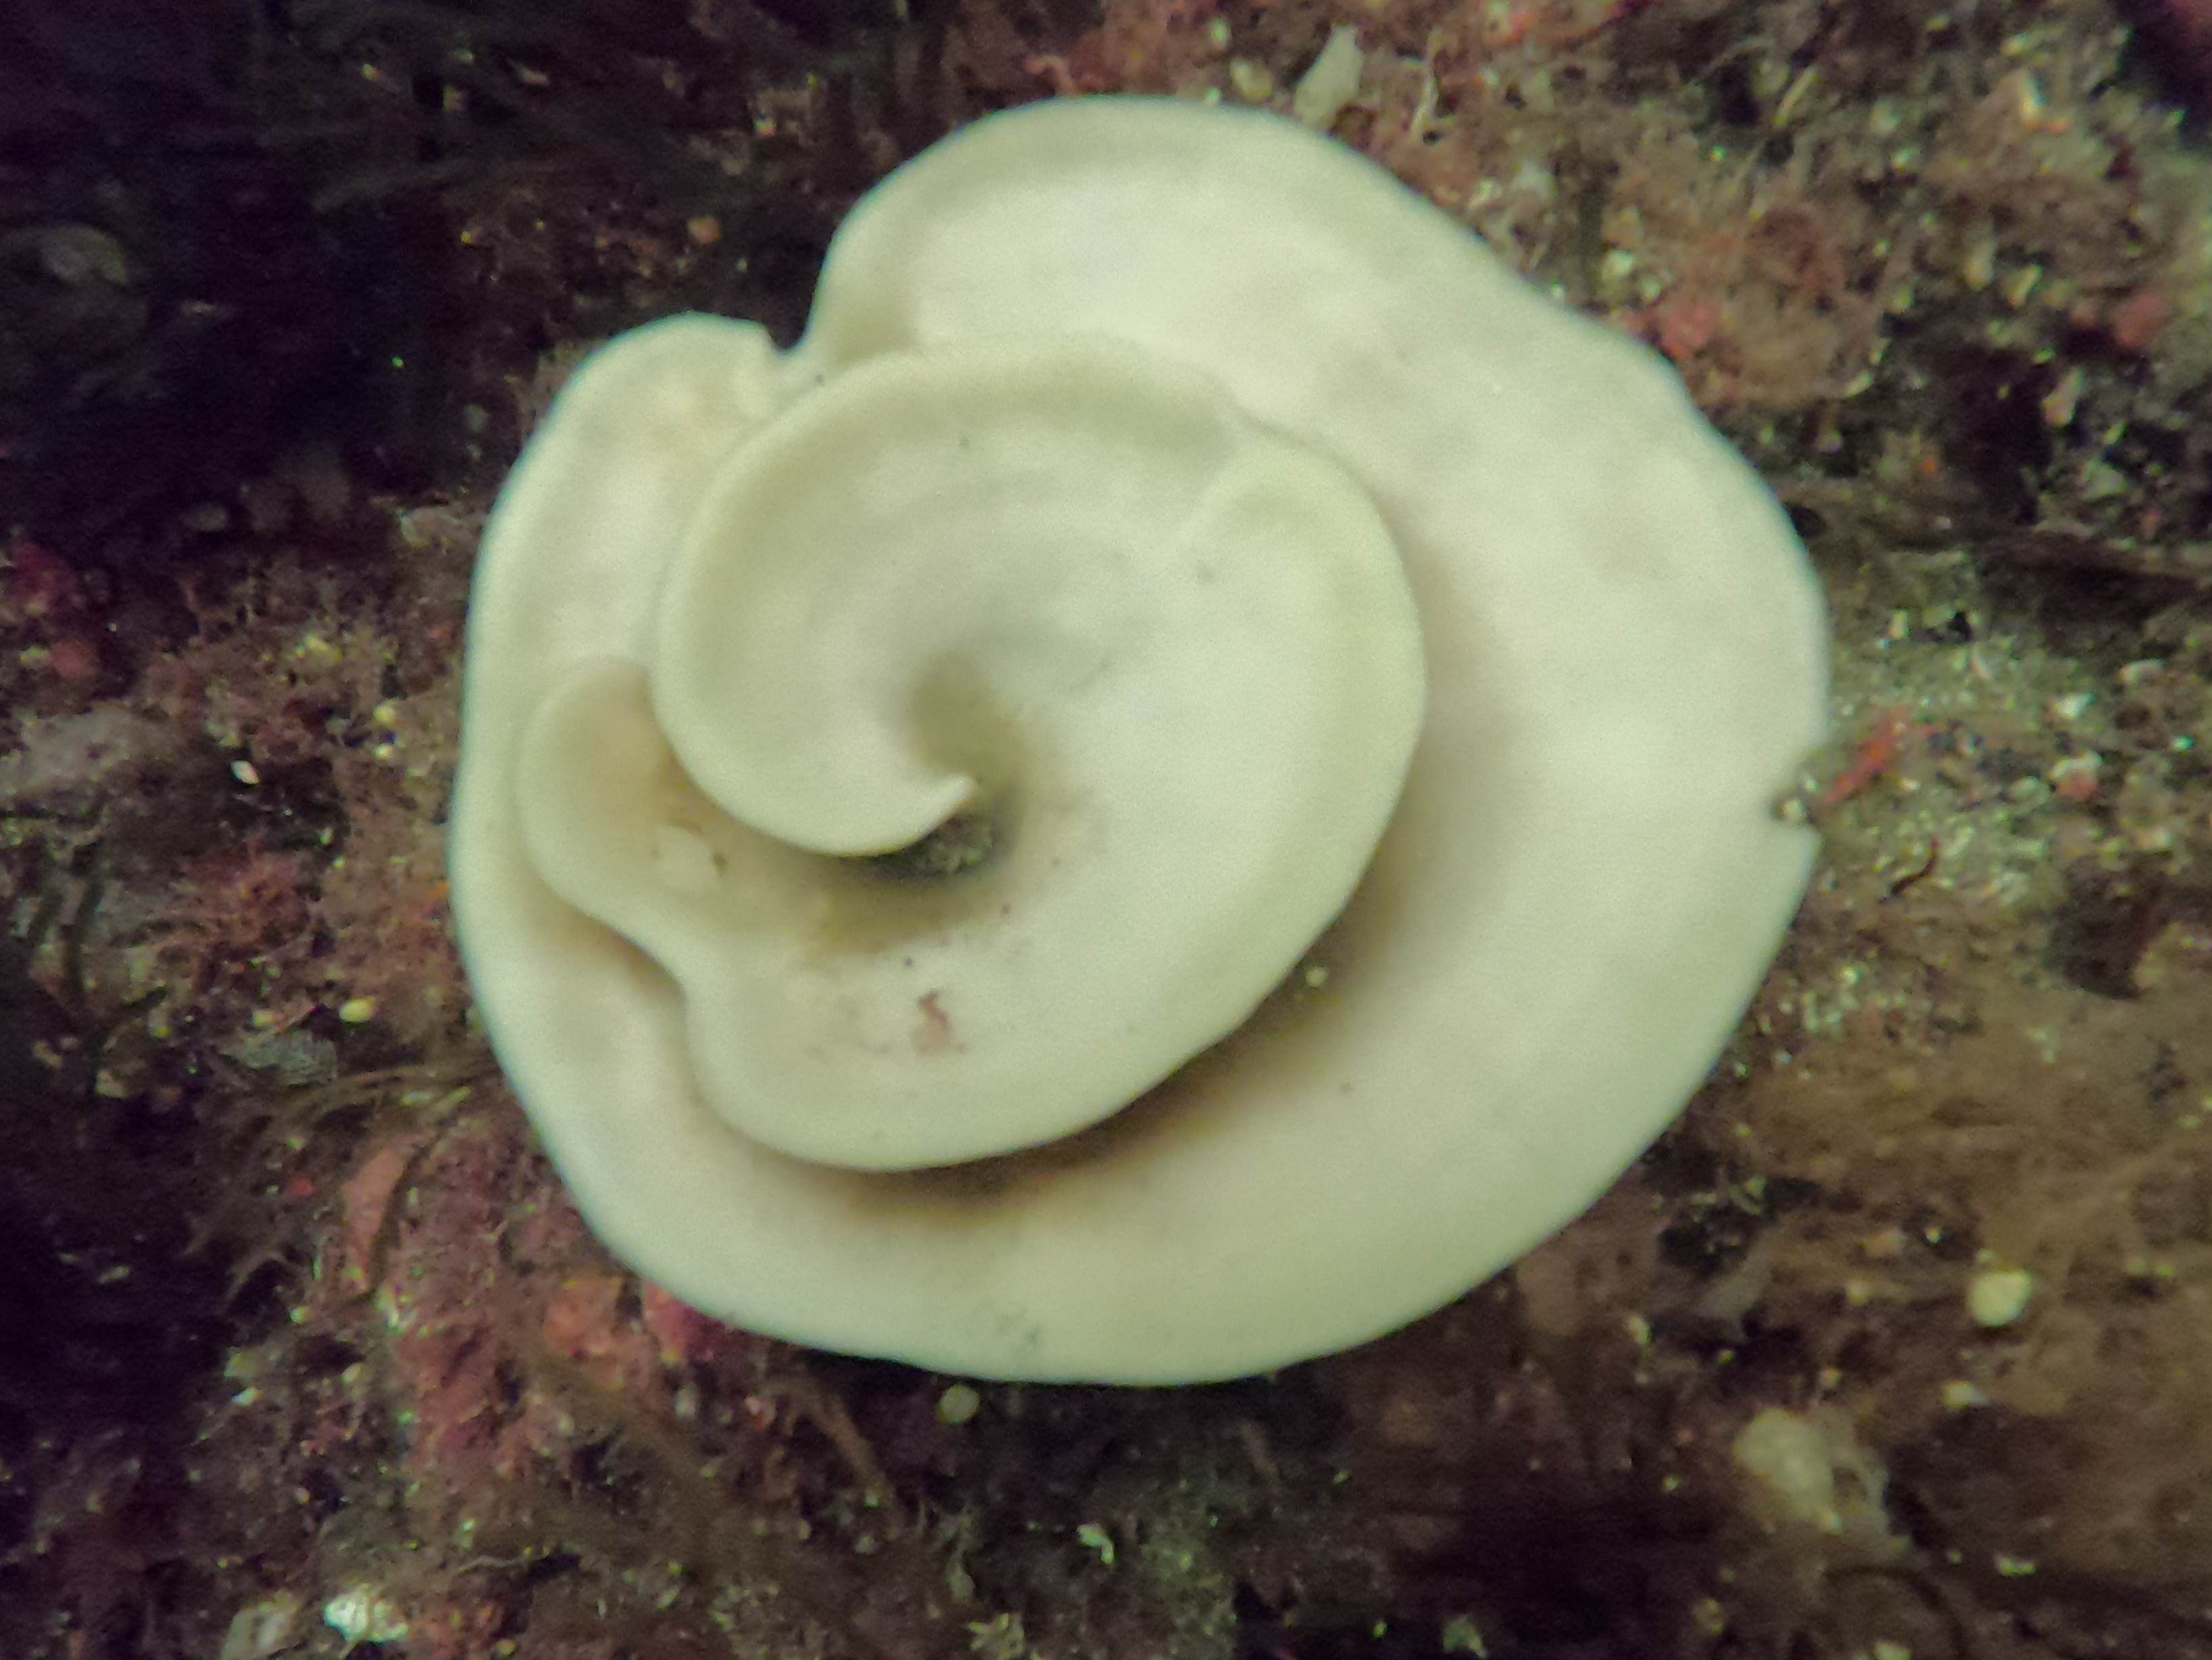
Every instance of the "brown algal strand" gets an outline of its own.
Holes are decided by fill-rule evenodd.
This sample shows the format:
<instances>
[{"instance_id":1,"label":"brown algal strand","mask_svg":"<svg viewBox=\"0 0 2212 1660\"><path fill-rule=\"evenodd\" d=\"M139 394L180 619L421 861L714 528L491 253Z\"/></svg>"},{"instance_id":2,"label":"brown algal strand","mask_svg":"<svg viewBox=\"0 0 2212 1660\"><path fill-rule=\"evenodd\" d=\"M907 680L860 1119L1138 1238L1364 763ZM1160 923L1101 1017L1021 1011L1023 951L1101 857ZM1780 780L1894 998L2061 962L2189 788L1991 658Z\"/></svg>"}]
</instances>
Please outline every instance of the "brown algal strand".
<instances>
[{"instance_id":1,"label":"brown algal strand","mask_svg":"<svg viewBox=\"0 0 2212 1660\"><path fill-rule=\"evenodd\" d=\"M891 9L110 3L0 20L0 656L9 927L0 976L0 1651L30 1660L337 1656L714 1660L725 1656L1394 1657L2195 1656L2212 1643L2212 194L2192 6L1764 3L1015 3ZM984 1386L809 1355L705 1326L614 1268L580 1231L471 1030L442 926L439 824L454 723L455 645L477 517L564 360L612 329L691 304L794 321L826 230L869 180L966 114L1075 86L1281 103L1340 27L1362 55L1333 131L1447 206L1528 273L1656 345L1794 509L1837 612L1839 746L1797 794L1827 839L1799 925L1719 1072L1675 1130L1579 1223L1464 1302L1389 1342L1262 1381L1158 1395Z\"/></svg>"}]
</instances>

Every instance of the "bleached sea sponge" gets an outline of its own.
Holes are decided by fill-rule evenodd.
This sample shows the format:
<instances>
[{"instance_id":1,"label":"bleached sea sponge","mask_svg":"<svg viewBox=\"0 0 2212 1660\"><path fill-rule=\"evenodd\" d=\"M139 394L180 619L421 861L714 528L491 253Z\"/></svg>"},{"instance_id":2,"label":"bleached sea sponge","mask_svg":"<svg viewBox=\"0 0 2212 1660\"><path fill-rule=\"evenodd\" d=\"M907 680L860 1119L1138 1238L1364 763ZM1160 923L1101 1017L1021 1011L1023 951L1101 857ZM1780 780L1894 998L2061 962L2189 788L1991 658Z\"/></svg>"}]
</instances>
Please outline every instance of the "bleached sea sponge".
<instances>
[{"instance_id":1,"label":"bleached sea sponge","mask_svg":"<svg viewBox=\"0 0 2212 1660\"><path fill-rule=\"evenodd\" d=\"M1785 516L1656 358L1524 285L1462 228L1349 151L1271 115L1134 98L1031 105L975 124L900 169L860 203L832 242L805 338L785 353L750 322L685 316L616 339L586 362L532 441L488 525L472 603L450 861L464 955L494 1047L589 1219L618 1254L688 1303L763 1333L979 1376L1167 1383L1241 1375L1363 1341L1452 1298L1572 1218L1677 1111L1733 1025L1792 914L1814 848L1771 805L1825 723L1825 617Z\"/></svg>"}]
</instances>

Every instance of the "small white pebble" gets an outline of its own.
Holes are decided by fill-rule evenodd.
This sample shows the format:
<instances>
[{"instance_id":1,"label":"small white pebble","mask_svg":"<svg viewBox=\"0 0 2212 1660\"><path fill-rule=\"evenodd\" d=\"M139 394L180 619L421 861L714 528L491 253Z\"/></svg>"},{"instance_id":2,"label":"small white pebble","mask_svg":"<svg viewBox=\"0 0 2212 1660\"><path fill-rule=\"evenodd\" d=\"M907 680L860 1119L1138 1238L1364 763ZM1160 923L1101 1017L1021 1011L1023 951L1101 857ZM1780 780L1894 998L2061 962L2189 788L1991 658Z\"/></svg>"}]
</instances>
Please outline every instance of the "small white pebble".
<instances>
[{"instance_id":1,"label":"small white pebble","mask_svg":"<svg viewBox=\"0 0 2212 1660\"><path fill-rule=\"evenodd\" d=\"M218 1654L218 1660L264 1660L295 1645L297 1640L296 1624L304 1600L294 1592L279 1591L239 1609L229 1624Z\"/></svg>"},{"instance_id":2,"label":"small white pebble","mask_svg":"<svg viewBox=\"0 0 2212 1660\"><path fill-rule=\"evenodd\" d=\"M1334 29L1316 60L1300 78L1292 92L1291 112L1295 119L1315 131L1326 131L1358 93L1365 58L1355 27L1345 24Z\"/></svg>"},{"instance_id":3,"label":"small white pebble","mask_svg":"<svg viewBox=\"0 0 2212 1660\"><path fill-rule=\"evenodd\" d=\"M374 998L368 996L357 996L347 1000L339 1006L337 1013L341 1022L349 1025L362 1025L374 1018L378 1010L378 1003Z\"/></svg>"},{"instance_id":4,"label":"small white pebble","mask_svg":"<svg viewBox=\"0 0 2212 1660\"><path fill-rule=\"evenodd\" d=\"M940 1421L949 1426L957 1426L969 1422L977 1415L981 1405L980 1393L971 1386L964 1383L956 1383L948 1387L941 1395L937 1404L937 1414Z\"/></svg>"},{"instance_id":5,"label":"small white pebble","mask_svg":"<svg viewBox=\"0 0 2212 1660\"><path fill-rule=\"evenodd\" d=\"M407 1637L410 1627L404 1614L388 1597L366 1584L358 1584L347 1589L325 1604L321 1618L349 1645L397 1642Z\"/></svg>"},{"instance_id":6,"label":"small white pebble","mask_svg":"<svg viewBox=\"0 0 2212 1660\"><path fill-rule=\"evenodd\" d=\"M237 781L247 787L257 787L261 781L258 770L250 761L241 759L232 762L229 770Z\"/></svg>"},{"instance_id":7,"label":"small white pebble","mask_svg":"<svg viewBox=\"0 0 2212 1660\"><path fill-rule=\"evenodd\" d=\"M2014 1323L2025 1313L2034 1291L2034 1276L2027 1270L2017 1268L1992 1268L1976 1273L1967 1289L1967 1310L1977 1324L1987 1329L1999 1329Z\"/></svg>"},{"instance_id":8,"label":"small white pebble","mask_svg":"<svg viewBox=\"0 0 2212 1660\"><path fill-rule=\"evenodd\" d=\"M1240 58L1231 59L1229 65L1229 76L1232 90L1241 100L1249 103L1266 103L1274 96L1277 88L1274 77L1267 68L1249 59Z\"/></svg>"},{"instance_id":9,"label":"small white pebble","mask_svg":"<svg viewBox=\"0 0 2212 1660\"><path fill-rule=\"evenodd\" d=\"M1959 1412L1990 1405L1990 1398L1986 1392L1970 1380L1953 1379L1943 1383L1941 1389L1942 1403L1947 1411Z\"/></svg>"}]
</instances>

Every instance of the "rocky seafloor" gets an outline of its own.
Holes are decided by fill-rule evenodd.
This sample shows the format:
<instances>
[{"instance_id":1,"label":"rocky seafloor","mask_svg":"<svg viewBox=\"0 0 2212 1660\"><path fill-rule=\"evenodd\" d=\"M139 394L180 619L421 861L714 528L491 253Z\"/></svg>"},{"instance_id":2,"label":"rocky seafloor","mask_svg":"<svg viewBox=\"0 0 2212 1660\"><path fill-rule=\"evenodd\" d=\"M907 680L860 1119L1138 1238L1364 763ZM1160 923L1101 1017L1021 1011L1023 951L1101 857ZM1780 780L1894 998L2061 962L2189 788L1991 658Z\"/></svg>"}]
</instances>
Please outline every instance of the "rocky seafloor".
<instances>
[{"instance_id":1,"label":"rocky seafloor","mask_svg":"<svg viewBox=\"0 0 2212 1660\"><path fill-rule=\"evenodd\" d=\"M0 1652L23 1660L259 1660L279 1654L586 1660L845 1657L1921 1660L2212 1656L2212 24L2201 4L1200 0L828 7L272 3L226 9L106 0L0 21ZM456 738L459 634L477 530L506 465L582 346L686 306L759 316L789 337L830 228L869 181L965 119L1033 97L1127 89L1295 109L1424 192L1534 279L1660 350L1791 509L1831 596L1838 745L1802 798L1826 837L1815 881L1764 990L1685 1117L1590 1213L1505 1274L1395 1338L1258 1381L1163 1392L979 1384L798 1350L708 1323L611 1262L582 1227L472 1026L447 924L441 833Z\"/></svg>"}]
</instances>

